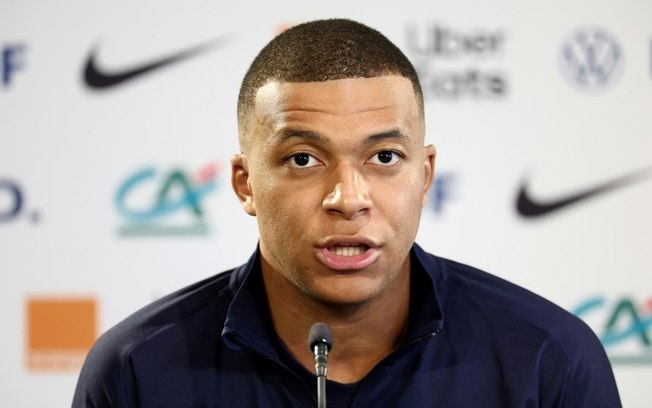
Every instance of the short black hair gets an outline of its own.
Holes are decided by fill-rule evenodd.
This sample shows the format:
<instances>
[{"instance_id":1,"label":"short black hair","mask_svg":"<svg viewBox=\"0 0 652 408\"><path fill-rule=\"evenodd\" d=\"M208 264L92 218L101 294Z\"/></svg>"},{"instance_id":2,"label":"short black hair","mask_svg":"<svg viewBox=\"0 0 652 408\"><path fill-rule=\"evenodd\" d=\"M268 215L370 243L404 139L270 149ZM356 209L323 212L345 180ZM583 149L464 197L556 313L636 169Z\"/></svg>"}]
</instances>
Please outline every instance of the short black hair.
<instances>
[{"instance_id":1,"label":"short black hair","mask_svg":"<svg viewBox=\"0 0 652 408\"><path fill-rule=\"evenodd\" d=\"M361 23L347 19L325 19L307 22L290 28L277 36L266 45L255 58L244 77L240 90L238 102L238 121L241 131L255 103L256 94L259 88L272 81L287 82L316 82L352 78L369 78L387 75L399 75L411 80L418 105L423 115L423 96L418 76L414 67L402 51L380 32Z\"/></svg>"}]
</instances>

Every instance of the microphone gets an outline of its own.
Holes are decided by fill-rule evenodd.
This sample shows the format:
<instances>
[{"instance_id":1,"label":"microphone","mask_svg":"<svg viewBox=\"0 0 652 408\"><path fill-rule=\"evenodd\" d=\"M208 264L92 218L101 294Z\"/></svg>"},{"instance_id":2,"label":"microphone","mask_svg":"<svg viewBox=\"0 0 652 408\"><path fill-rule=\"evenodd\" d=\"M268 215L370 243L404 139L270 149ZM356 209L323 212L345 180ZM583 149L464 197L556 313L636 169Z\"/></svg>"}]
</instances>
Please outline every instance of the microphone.
<instances>
[{"instance_id":1,"label":"microphone","mask_svg":"<svg viewBox=\"0 0 652 408\"><path fill-rule=\"evenodd\" d=\"M326 408L326 382L328 359L328 353L332 347L332 336L329 327L323 323L319 322L312 325L309 332L308 340L308 344L315 356L315 369L317 377L317 408Z\"/></svg>"}]
</instances>

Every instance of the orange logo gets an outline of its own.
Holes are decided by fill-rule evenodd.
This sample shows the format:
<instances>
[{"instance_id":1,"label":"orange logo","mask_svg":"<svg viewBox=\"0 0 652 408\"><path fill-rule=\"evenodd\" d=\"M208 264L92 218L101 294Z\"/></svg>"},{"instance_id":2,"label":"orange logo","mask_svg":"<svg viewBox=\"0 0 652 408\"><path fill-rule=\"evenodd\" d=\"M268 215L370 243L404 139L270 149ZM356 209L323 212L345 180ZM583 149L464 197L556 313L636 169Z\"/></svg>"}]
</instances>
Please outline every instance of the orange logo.
<instances>
[{"instance_id":1,"label":"orange logo","mask_svg":"<svg viewBox=\"0 0 652 408\"><path fill-rule=\"evenodd\" d=\"M29 369L34 370L51 370L62 371L79 369L96 338L97 329L96 320L96 301L92 298L31 298L27 300L27 354L26 362Z\"/></svg>"}]
</instances>

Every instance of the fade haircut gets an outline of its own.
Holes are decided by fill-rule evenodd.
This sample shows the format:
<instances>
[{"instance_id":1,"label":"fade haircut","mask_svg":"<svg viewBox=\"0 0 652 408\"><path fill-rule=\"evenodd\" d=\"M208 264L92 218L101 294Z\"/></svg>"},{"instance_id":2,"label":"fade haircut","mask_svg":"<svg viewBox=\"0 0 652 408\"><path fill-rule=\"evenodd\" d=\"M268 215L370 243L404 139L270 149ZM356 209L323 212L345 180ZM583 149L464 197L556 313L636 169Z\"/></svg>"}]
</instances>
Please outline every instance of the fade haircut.
<instances>
[{"instance_id":1,"label":"fade haircut","mask_svg":"<svg viewBox=\"0 0 652 408\"><path fill-rule=\"evenodd\" d=\"M240 90L237 109L241 143L247 126L247 120L254 107L258 89L271 81L286 82L317 82L353 78L369 78L387 75L400 75L411 81L421 115L423 118L423 95L417 74L413 66L404 54L388 39L378 31L360 23L346 19L326 19L308 22L293 27L280 34L268 43L255 58L244 77Z\"/></svg>"}]
</instances>

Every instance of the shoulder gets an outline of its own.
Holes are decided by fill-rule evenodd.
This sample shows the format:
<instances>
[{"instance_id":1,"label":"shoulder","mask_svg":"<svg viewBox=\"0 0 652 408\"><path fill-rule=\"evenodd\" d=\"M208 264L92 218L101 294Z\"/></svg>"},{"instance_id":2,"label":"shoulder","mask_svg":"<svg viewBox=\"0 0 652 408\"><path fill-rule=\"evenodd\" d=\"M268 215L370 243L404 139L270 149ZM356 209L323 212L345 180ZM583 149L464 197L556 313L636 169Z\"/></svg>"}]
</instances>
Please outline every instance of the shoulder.
<instances>
[{"instance_id":1,"label":"shoulder","mask_svg":"<svg viewBox=\"0 0 652 408\"><path fill-rule=\"evenodd\" d=\"M176 291L140 309L104 333L97 341L93 348L92 353L107 351L114 353L125 354L144 341L149 340L176 325L183 325L199 316L209 314L215 311L226 313L226 307L233 296L233 292L229 287L229 283L233 270L230 270L198 282Z\"/></svg>"},{"instance_id":2,"label":"shoulder","mask_svg":"<svg viewBox=\"0 0 652 408\"><path fill-rule=\"evenodd\" d=\"M580 319L561 307L547 299L527 289L494 275L474 267L451 260L438 258L442 267L442 275L445 282L443 290L448 291L444 296L447 302L458 302L464 298L464 305L454 306L468 313L475 313L491 324L504 330L513 331L540 341L553 342L560 352L572 363L572 356L586 353L588 344L596 345L592 351L603 354L603 349L593 331ZM444 314L455 316L455 311L450 308Z\"/></svg>"},{"instance_id":3,"label":"shoulder","mask_svg":"<svg viewBox=\"0 0 652 408\"><path fill-rule=\"evenodd\" d=\"M101 335L96 342L87 357L80 375L73 403L73 407L99 406L123 406L117 400L118 390L130 386L130 382L125 378L129 376L127 364L130 356L135 350L151 343L164 343L178 330L193 334L192 330L186 331L185 326L199 325L209 319L213 325L223 324L229 303L233 296L233 291L229 284L235 270L230 270L193 284L168 295L140 309Z\"/></svg>"},{"instance_id":4,"label":"shoulder","mask_svg":"<svg viewBox=\"0 0 652 408\"><path fill-rule=\"evenodd\" d=\"M438 264L441 274L439 292L444 314L445 326L460 329L483 341L493 354L503 354L511 359L519 359L521 364L530 359L537 368L541 389L548 388L548 396L554 395L558 404L565 406L584 406L600 401L610 401L613 405L598 404L593 406L620 406L612 369L602 345L592 329L580 319L556 304L529 290L477 268L451 260L429 255L434 263Z\"/></svg>"},{"instance_id":5,"label":"shoulder","mask_svg":"<svg viewBox=\"0 0 652 408\"><path fill-rule=\"evenodd\" d=\"M592 330L581 320L566 310L547 299L523 287L492 274L471 266L451 260L430 255L441 265L442 277L441 294L445 301L450 302L453 298L464 299L467 311L472 310L479 307L488 318L495 324L505 324L514 323L528 326L535 330L545 333L565 343L565 337L570 334L571 339L578 335L596 338Z\"/></svg>"}]
</instances>

